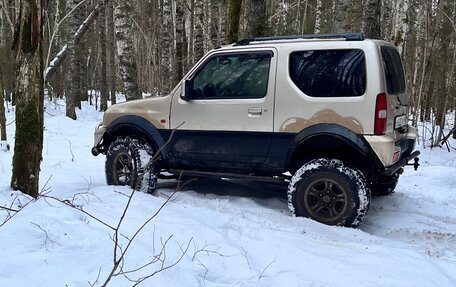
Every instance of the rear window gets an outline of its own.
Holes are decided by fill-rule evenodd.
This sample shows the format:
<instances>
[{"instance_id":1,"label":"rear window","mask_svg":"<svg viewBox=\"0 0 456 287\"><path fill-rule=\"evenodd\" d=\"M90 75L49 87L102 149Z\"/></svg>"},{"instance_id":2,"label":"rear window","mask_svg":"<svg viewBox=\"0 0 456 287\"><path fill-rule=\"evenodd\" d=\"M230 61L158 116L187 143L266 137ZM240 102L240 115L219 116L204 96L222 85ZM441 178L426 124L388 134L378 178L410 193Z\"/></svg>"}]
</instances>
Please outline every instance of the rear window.
<instances>
[{"instance_id":1,"label":"rear window","mask_svg":"<svg viewBox=\"0 0 456 287\"><path fill-rule=\"evenodd\" d=\"M384 65L384 70L387 87L388 94L398 94L405 93L405 80L402 63L398 52L395 48L383 46L381 48L381 52Z\"/></svg>"},{"instance_id":2,"label":"rear window","mask_svg":"<svg viewBox=\"0 0 456 287\"><path fill-rule=\"evenodd\" d=\"M366 72L365 57L363 51L358 49L344 49L340 50L316 50L295 52L290 55L289 72L291 78L295 85L305 94L312 97L355 97L362 96L366 90Z\"/></svg>"}]
</instances>

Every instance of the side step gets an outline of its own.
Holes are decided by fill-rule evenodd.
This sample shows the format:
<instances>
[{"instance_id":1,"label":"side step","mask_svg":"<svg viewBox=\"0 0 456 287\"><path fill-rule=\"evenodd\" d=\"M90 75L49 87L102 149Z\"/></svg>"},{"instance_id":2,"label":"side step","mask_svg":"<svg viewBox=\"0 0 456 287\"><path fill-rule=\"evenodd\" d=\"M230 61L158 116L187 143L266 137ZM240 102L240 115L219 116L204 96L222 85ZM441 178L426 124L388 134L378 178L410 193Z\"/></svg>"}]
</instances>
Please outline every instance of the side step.
<instances>
[{"instance_id":1,"label":"side step","mask_svg":"<svg viewBox=\"0 0 456 287\"><path fill-rule=\"evenodd\" d=\"M222 173L208 172L189 170L178 170L172 169L168 171L168 172L178 177L181 176L202 177L209 178L222 178L237 179L255 181L259 182L263 182L282 183L292 178L284 175L280 177L276 176L272 177L247 175L227 173Z\"/></svg>"}]
</instances>

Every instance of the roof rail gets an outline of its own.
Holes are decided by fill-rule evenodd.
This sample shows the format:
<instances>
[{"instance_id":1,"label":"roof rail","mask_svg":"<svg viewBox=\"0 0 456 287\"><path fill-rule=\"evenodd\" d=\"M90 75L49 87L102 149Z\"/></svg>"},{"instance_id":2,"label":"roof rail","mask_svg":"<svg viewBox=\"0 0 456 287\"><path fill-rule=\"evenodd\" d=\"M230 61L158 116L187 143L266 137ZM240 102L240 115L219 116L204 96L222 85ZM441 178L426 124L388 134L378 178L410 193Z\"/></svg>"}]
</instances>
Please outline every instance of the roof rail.
<instances>
[{"instance_id":1,"label":"roof rail","mask_svg":"<svg viewBox=\"0 0 456 287\"><path fill-rule=\"evenodd\" d=\"M276 36L268 37L259 37L247 39L243 39L237 42L234 46L243 46L248 45L253 42L275 41L280 40L284 40L307 39L339 39L343 38L347 41L363 41L365 38L364 34L360 33L342 33L338 34L319 34L297 35Z\"/></svg>"}]
</instances>

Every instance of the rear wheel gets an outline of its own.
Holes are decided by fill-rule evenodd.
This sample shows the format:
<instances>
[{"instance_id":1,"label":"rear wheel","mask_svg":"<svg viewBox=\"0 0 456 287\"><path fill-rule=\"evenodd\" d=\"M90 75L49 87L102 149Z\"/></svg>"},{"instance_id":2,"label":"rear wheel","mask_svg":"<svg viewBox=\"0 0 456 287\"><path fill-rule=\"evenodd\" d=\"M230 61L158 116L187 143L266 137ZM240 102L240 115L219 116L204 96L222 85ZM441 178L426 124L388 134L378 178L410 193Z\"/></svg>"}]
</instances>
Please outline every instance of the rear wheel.
<instances>
[{"instance_id":1,"label":"rear wheel","mask_svg":"<svg viewBox=\"0 0 456 287\"><path fill-rule=\"evenodd\" d=\"M156 168L154 164L149 165L153 152L152 148L147 143L143 143L136 139L133 139L129 137L119 137L111 143L107 151L105 166L107 185L127 185L136 190L141 190L149 192L153 192L156 188L156 183L157 179L156 174Z\"/></svg>"},{"instance_id":2,"label":"rear wheel","mask_svg":"<svg viewBox=\"0 0 456 287\"><path fill-rule=\"evenodd\" d=\"M393 194L398 183L399 177L399 173L397 173L391 176L381 176L377 182L371 186L372 194L374 196L387 196Z\"/></svg>"},{"instance_id":3,"label":"rear wheel","mask_svg":"<svg viewBox=\"0 0 456 287\"><path fill-rule=\"evenodd\" d=\"M356 227L363 219L367 213L369 207L370 197L370 192L367 186L364 175L358 170L345 166L340 160L320 158L309 162L298 169L292 178L288 190L288 201L290 209L294 215L307 217L322 223L329 225L338 225L350 227Z\"/></svg>"}]
</instances>

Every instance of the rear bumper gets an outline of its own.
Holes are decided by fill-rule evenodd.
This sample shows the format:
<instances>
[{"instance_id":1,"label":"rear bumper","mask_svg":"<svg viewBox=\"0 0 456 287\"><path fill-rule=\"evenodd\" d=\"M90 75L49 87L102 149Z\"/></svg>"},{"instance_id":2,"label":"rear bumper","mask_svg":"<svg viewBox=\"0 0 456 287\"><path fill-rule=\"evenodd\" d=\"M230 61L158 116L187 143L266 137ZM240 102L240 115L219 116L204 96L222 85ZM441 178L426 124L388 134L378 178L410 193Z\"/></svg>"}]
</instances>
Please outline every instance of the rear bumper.
<instances>
[{"instance_id":1,"label":"rear bumper","mask_svg":"<svg viewBox=\"0 0 456 287\"><path fill-rule=\"evenodd\" d=\"M413 165L415 167L415 171L418 168L419 164L419 160L418 156L420 155L420 151L414 151L414 152L407 156L399 160L398 162L387 168L386 169L384 173L385 175L390 176L397 172L400 169L404 166L407 165L410 160L415 159L415 160L414 164L410 164Z\"/></svg>"},{"instance_id":2,"label":"rear bumper","mask_svg":"<svg viewBox=\"0 0 456 287\"><path fill-rule=\"evenodd\" d=\"M407 133L399 136L389 135L368 135L364 136L366 140L369 144L384 167L388 169L393 166L395 166L400 162L409 157L412 153L415 147L416 139L416 129L413 127L409 127Z\"/></svg>"}]
</instances>

